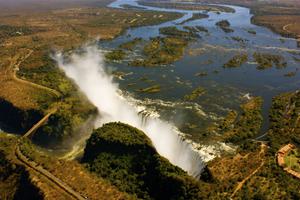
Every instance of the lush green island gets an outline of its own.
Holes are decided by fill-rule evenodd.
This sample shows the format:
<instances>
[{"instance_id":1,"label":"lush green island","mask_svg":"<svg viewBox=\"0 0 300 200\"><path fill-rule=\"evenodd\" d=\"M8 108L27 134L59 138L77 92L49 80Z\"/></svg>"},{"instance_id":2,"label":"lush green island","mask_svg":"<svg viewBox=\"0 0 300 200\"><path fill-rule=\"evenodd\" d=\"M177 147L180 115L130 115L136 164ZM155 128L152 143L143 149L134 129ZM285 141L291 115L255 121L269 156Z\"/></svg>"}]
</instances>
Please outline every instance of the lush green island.
<instances>
[{"instance_id":1,"label":"lush green island","mask_svg":"<svg viewBox=\"0 0 300 200\"><path fill-rule=\"evenodd\" d=\"M188 41L185 40L187 39L182 38L167 36L169 37L157 37L152 39L144 46L143 51L144 56L147 58L134 60L133 61L129 63L129 65L134 66L141 66L150 67L154 66L170 64L177 60L178 60L183 56L185 47L188 45Z\"/></svg>"},{"instance_id":2,"label":"lush green island","mask_svg":"<svg viewBox=\"0 0 300 200\"><path fill-rule=\"evenodd\" d=\"M184 100L189 101L193 101L195 100L202 95L205 94L206 90L202 87L198 87L192 91L191 94L186 95L184 96Z\"/></svg>"},{"instance_id":3,"label":"lush green island","mask_svg":"<svg viewBox=\"0 0 300 200\"><path fill-rule=\"evenodd\" d=\"M189 18L181 22L180 24L183 24L187 22L206 18L210 17L206 14L198 13L194 13L191 18Z\"/></svg>"},{"instance_id":4,"label":"lush green island","mask_svg":"<svg viewBox=\"0 0 300 200\"><path fill-rule=\"evenodd\" d=\"M119 50L114 50L106 54L105 57L107 60L114 61L118 61L123 60L126 55L126 53L122 50L121 50L117 49Z\"/></svg>"},{"instance_id":5,"label":"lush green island","mask_svg":"<svg viewBox=\"0 0 300 200\"><path fill-rule=\"evenodd\" d=\"M257 69L262 70L273 67L274 64L278 69L283 68L284 68L288 65L287 64L284 59L285 58L280 55L278 55L263 53L254 53L253 56L255 60L258 64Z\"/></svg>"},{"instance_id":6,"label":"lush green island","mask_svg":"<svg viewBox=\"0 0 300 200\"><path fill-rule=\"evenodd\" d=\"M236 55L232 58L226 63L222 66L225 68L232 68L239 67L248 61L248 55L246 54L242 54L240 55Z\"/></svg>"},{"instance_id":7,"label":"lush green island","mask_svg":"<svg viewBox=\"0 0 300 200\"><path fill-rule=\"evenodd\" d=\"M135 46L141 42L142 42L142 38L135 38L131 41L127 42L120 45L119 47L126 50L133 51Z\"/></svg>"},{"instance_id":8,"label":"lush green island","mask_svg":"<svg viewBox=\"0 0 300 200\"><path fill-rule=\"evenodd\" d=\"M217 21L216 26L217 26L221 28L225 33L229 33L234 32L234 30L230 28L230 22L227 20L222 20L218 22Z\"/></svg>"}]
</instances>

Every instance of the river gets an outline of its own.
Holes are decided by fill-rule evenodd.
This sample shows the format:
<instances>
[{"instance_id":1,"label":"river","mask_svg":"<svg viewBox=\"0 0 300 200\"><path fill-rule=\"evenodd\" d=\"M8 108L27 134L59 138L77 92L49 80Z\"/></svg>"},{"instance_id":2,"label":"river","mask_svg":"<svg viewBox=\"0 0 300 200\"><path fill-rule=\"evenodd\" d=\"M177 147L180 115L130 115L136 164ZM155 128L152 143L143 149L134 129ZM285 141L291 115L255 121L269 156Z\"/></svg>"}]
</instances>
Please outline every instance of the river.
<instances>
[{"instance_id":1,"label":"river","mask_svg":"<svg viewBox=\"0 0 300 200\"><path fill-rule=\"evenodd\" d=\"M300 74L298 73L293 77L287 77L283 75L298 70L299 62L294 58L299 58L300 50L297 46L295 39L289 38L284 38L264 27L257 26L252 24L250 10L245 7L224 5L234 9L235 13L220 13L190 10L168 9L140 5L134 0L117 0L109 5L109 7L123 9L122 5L128 5L139 7L144 10L171 12L178 12L184 14L181 18L163 23L158 25L141 27L129 29L126 33L109 42L100 42L98 47L110 50L116 48L121 44L138 37L148 40L153 37L159 36L159 27L175 26L183 31L183 26L202 26L208 29L209 33L200 33L201 38L191 44L188 49L197 49L205 51L199 55L191 55L186 53L182 59L169 66L146 68L128 66L128 62L110 64L113 70L121 71L128 75L123 79L117 80L121 88L134 95L138 99L143 100L145 104L166 120L174 122L180 126L184 123L188 123L197 125L193 138L198 141L203 141L204 137L198 132L208 127L211 123L220 119L231 109L238 109L246 93L252 96L262 96L264 100L263 108L264 122L261 135L268 129L268 113L272 97L283 92L292 91L298 89L300 84ZM283 69L272 68L264 70L257 70L256 65L252 56L254 52L258 52L282 55L287 63L287 67ZM226 69L222 67L230 58L241 52L246 53L250 60L240 68ZM207 91L194 105L182 102L182 97L190 92L198 86L204 87ZM148 94L136 92L137 88L146 87L150 84L140 79L144 77L156 84L161 84L162 92L155 94ZM230 22L233 33L226 33L214 24L219 21L224 19ZM205 13L210 16L204 19L189 21L183 24L179 24L191 17L194 13ZM245 39L244 43L237 42L231 37L237 37ZM209 74L203 77L194 76L201 71ZM257 34L250 34L249 30L255 31ZM134 83L138 87L127 87Z\"/></svg>"}]
</instances>

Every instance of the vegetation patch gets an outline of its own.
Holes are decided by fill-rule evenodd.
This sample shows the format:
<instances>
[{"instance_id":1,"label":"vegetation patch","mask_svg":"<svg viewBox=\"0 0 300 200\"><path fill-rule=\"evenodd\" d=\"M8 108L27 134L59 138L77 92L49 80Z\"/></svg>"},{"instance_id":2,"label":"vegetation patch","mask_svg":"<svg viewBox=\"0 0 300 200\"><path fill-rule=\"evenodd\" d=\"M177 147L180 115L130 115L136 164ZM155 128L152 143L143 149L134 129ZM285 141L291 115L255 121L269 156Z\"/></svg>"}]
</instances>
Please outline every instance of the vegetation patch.
<instances>
[{"instance_id":1,"label":"vegetation patch","mask_svg":"<svg viewBox=\"0 0 300 200\"><path fill-rule=\"evenodd\" d=\"M222 66L225 68L234 68L242 66L242 65L248 61L248 55L246 54L239 54L241 55L236 55L232 58L226 63Z\"/></svg>"},{"instance_id":2,"label":"vegetation patch","mask_svg":"<svg viewBox=\"0 0 300 200\"><path fill-rule=\"evenodd\" d=\"M221 28L225 33L229 33L234 32L234 30L230 28L230 22L227 20L222 20L218 22L217 21L216 26L217 26Z\"/></svg>"},{"instance_id":3,"label":"vegetation patch","mask_svg":"<svg viewBox=\"0 0 300 200\"><path fill-rule=\"evenodd\" d=\"M300 198L298 191L299 187L299 180L294 178L280 167L277 163L275 157L277 151L284 145L290 143L299 144L299 133L300 91L285 93L274 97L270 113L270 128L268 132L268 146L253 140L245 140L245 138L240 138L239 143L234 143L239 145L235 155L227 154L210 162L207 167L213 179L217 184L211 184L212 191L208 192L208 196L213 199L219 198L248 199L267 199L270 197L277 199L290 198L288 199ZM226 132L235 128L238 123L247 129L240 129L241 133L247 132L251 126L253 130L257 129L255 124L261 124L257 119L256 108L260 100L253 100L250 104L251 100L241 108L250 113L248 114L245 112L238 114L234 112L230 112L224 121L222 128ZM299 151L291 154L291 164L298 162L295 158L299 159ZM240 124L240 118L249 119ZM252 112L254 118L248 118Z\"/></svg>"},{"instance_id":4,"label":"vegetation patch","mask_svg":"<svg viewBox=\"0 0 300 200\"><path fill-rule=\"evenodd\" d=\"M118 61L123 60L126 55L126 53L122 50L121 50L117 49L119 50L114 50L106 54L105 53L105 58L110 61Z\"/></svg>"},{"instance_id":5,"label":"vegetation patch","mask_svg":"<svg viewBox=\"0 0 300 200\"><path fill-rule=\"evenodd\" d=\"M133 51L136 45L140 43L141 41L142 43L142 38L134 38L134 39L128 42L126 42L120 45L119 47L123 49L130 50L128 51Z\"/></svg>"},{"instance_id":6,"label":"vegetation patch","mask_svg":"<svg viewBox=\"0 0 300 200\"><path fill-rule=\"evenodd\" d=\"M206 72L199 72L194 75L196 76L200 76L198 77L206 76L209 74Z\"/></svg>"},{"instance_id":7,"label":"vegetation patch","mask_svg":"<svg viewBox=\"0 0 300 200\"><path fill-rule=\"evenodd\" d=\"M174 26L169 26L171 27L164 27L159 29L160 34L166 35L169 36L182 38L189 39L200 37L193 31L189 30L189 32L183 31L178 29Z\"/></svg>"},{"instance_id":8,"label":"vegetation patch","mask_svg":"<svg viewBox=\"0 0 300 200\"><path fill-rule=\"evenodd\" d=\"M283 56L279 55L270 54L266 53L259 53L255 52L253 55L253 56L255 60L258 64L257 69L262 70L273 67L274 64L278 69L283 68L285 68L287 65Z\"/></svg>"},{"instance_id":9,"label":"vegetation patch","mask_svg":"<svg viewBox=\"0 0 300 200\"><path fill-rule=\"evenodd\" d=\"M294 77L297 73L297 71L291 71L293 72L289 72L283 75L286 77Z\"/></svg>"},{"instance_id":10,"label":"vegetation patch","mask_svg":"<svg viewBox=\"0 0 300 200\"><path fill-rule=\"evenodd\" d=\"M220 129L225 132L231 130L233 127L234 129L234 124L236 121L238 116L238 112L234 110L230 110L232 111L229 111L227 115L222 121L219 126L219 130Z\"/></svg>"},{"instance_id":11,"label":"vegetation patch","mask_svg":"<svg viewBox=\"0 0 300 200\"><path fill-rule=\"evenodd\" d=\"M163 38L159 37L155 37L157 38L153 38L144 46L143 53L146 57L145 59L141 59L133 60L133 61L129 63L129 65L134 66L144 66L148 67L162 65L170 64L178 60L183 56L185 47L189 44L188 43L185 39L174 37L165 37Z\"/></svg>"},{"instance_id":12,"label":"vegetation patch","mask_svg":"<svg viewBox=\"0 0 300 200\"><path fill-rule=\"evenodd\" d=\"M201 19L208 18L209 16L210 15L199 13L193 13L192 17L189 18L185 20L178 24L180 24L181 25L188 22Z\"/></svg>"},{"instance_id":13,"label":"vegetation patch","mask_svg":"<svg viewBox=\"0 0 300 200\"><path fill-rule=\"evenodd\" d=\"M30 35L34 33L40 31L35 29L27 26L14 26L2 24L0 24L0 43L4 41L9 38L14 37Z\"/></svg>"},{"instance_id":14,"label":"vegetation patch","mask_svg":"<svg viewBox=\"0 0 300 200\"><path fill-rule=\"evenodd\" d=\"M195 27L189 26L187 26L182 27L186 30L187 30L194 35L196 35L194 36L200 38L200 36L196 34L200 31Z\"/></svg>"},{"instance_id":15,"label":"vegetation patch","mask_svg":"<svg viewBox=\"0 0 300 200\"><path fill-rule=\"evenodd\" d=\"M156 93L160 92L161 88L160 85L155 85L153 86L137 90L138 92L147 93Z\"/></svg>"},{"instance_id":16,"label":"vegetation patch","mask_svg":"<svg viewBox=\"0 0 300 200\"><path fill-rule=\"evenodd\" d=\"M201 32L205 32L208 33L208 31L205 27L201 26L196 26L197 30Z\"/></svg>"},{"instance_id":17,"label":"vegetation patch","mask_svg":"<svg viewBox=\"0 0 300 200\"><path fill-rule=\"evenodd\" d=\"M297 91L292 93L285 93L277 96L273 98L273 102L270 111L270 130L268 135L272 145L274 153L284 145L290 143L299 145L300 143L299 135L300 125L299 117L300 109L300 92Z\"/></svg>"},{"instance_id":18,"label":"vegetation patch","mask_svg":"<svg viewBox=\"0 0 300 200\"><path fill-rule=\"evenodd\" d=\"M249 40L245 39L244 39L238 36L232 36L231 38L235 41L239 42L240 43L244 44Z\"/></svg>"},{"instance_id":19,"label":"vegetation patch","mask_svg":"<svg viewBox=\"0 0 300 200\"><path fill-rule=\"evenodd\" d=\"M290 151L288 155L284 157L284 161L286 165L286 167L287 167L299 173L300 173L300 153L299 149L294 149Z\"/></svg>"},{"instance_id":20,"label":"vegetation patch","mask_svg":"<svg viewBox=\"0 0 300 200\"><path fill-rule=\"evenodd\" d=\"M259 133L262 123L263 118L262 117L261 109L263 100L259 97L253 97L253 98L244 104L241 105L241 114L237 116L237 113L233 111L230 112L224 120L219 127L225 141L228 142L237 143L241 143L245 142L245 140L250 138L253 137Z\"/></svg>"},{"instance_id":21,"label":"vegetation patch","mask_svg":"<svg viewBox=\"0 0 300 200\"><path fill-rule=\"evenodd\" d=\"M54 90L60 92L60 101L57 101L57 98L50 98L46 95L39 95L39 112L46 114L52 108L57 108L58 111L49 118L48 123L39 128L33 138L34 142L44 145L51 145L55 143L58 144L63 140L71 136L75 129L83 125L86 120L98 112L95 108L88 100L77 88L73 82L65 77L65 74L56 65L54 60L50 58L49 54L42 52L42 54L34 54L29 58L23 62L23 67L19 70L18 75L24 79L32 81L37 84ZM37 120L32 121L37 123Z\"/></svg>"},{"instance_id":22,"label":"vegetation patch","mask_svg":"<svg viewBox=\"0 0 300 200\"><path fill-rule=\"evenodd\" d=\"M251 34L256 35L256 31L252 29L250 29L246 31Z\"/></svg>"},{"instance_id":23,"label":"vegetation patch","mask_svg":"<svg viewBox=\"0 0 300 200\"><path fill-rule=\"evenodd\" d=\"M121 190L133 195L137 198L144 199L200 199L201 195L201 189L199 183L179 168L172 165L164 158L160 157L152 145L151 142L142 131L128 125L120 123L109 123L98 129L96 129L88 140L84 153L83 161L87 164L87 168L91 171L106 179Z\"/></svg>"},{"instance_id":24,"label":"vegetation patch","mask_svg":"<svg viewBox=\"0 0 300 200\"><path fill-rule=\"evenodd\" d=\"M206 92L206 90L202 87L198 87L192 91L191 94L187 95L184 96L184 100L189 101L193 101L197 99L199 97L205 94Z\"/></svg>"}]
</instances>

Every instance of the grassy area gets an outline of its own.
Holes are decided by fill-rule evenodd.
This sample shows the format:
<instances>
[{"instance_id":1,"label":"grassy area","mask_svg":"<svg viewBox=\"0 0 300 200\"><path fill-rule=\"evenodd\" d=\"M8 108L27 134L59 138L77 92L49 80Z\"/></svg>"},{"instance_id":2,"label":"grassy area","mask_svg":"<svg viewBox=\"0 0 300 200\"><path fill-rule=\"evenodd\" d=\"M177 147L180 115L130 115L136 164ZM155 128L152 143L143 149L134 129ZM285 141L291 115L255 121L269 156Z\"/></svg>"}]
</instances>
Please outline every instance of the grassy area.
<instances>
[{"instance_id":1,"label":"grassy area","mask_svg":"<svg viewBox=\"0 0 300 200\"><path fill-rule=\"evenodd\" d=\"M300 154L299 149L295 149L291 150L287 156L286 155L284 159L286 166L287 167L295 171L300 173Z\"/></svg>"},{"instance_id":2,"label":"grassy area","mask_svg":"<svg viewBox=\"0 0 300 200\"><path fill-rule=\"evenodd\" d=\"M232 58L226 63L222 66L225 68L234 68L242 66L242 65L248 61L248 55L246 54L239 54L241 55L236 55Z\"/></svg>"},{"instance_id":3,"label":"grassy area","mask_svg":"<svg viewBox=\"0 0 300 200\"><path fill-rule=\"evenodd\" d=\"M273 31L282 35L286 37L292 37L298 39L298 47L300 44L300 15L299 6L300 8L299 2L295 3L291 3L287 2L281 2L280 1L281 5L271 4L251 5L251 11L254 15L251 21L256 25L265 26L269 28Z\"/></svg>"}]
</instances>

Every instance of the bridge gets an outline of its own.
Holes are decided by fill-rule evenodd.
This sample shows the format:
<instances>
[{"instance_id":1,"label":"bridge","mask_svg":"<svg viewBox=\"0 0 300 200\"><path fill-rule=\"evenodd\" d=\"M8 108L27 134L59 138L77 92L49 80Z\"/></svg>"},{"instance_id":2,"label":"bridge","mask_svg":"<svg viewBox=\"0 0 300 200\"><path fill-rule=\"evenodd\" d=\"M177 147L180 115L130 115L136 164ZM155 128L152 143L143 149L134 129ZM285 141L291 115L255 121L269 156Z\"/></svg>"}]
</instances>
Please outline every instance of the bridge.
<instances>
[{"instance_id":1,"label":"bridge","mask_svg":"<svg viewBox=\"0 0 300 200\"><path fill-rule=\"evenodd\" d=\"M57 111L57 108L54 108L37 123L29 130L22 136L28 138L29 138L34 134L36 130L48 121L49 117Z\"/></svg>"},{"instance_id":2,"label":"bridge","mask_svg":"<svg viewBox=\"0 0 300 200\"><path fill-rule=\"evenodd\" d=\"M74 190L66 183L61 180L45 169L42 166L28 158L27 156L23 154L22 150L20 148L21 143L21 139L19 139L16 145L15 150L15 155L18 160L26 167L33 170L49 181L53 184L57 186L61 191L65 193L71 198L69 199L85 200L86 198L79 193ZM53 109L38 122L20 138L31 138L35 131L48 121L49 117L57 111L56 107L55 109Z\"/></svg>"}]
</instances>

